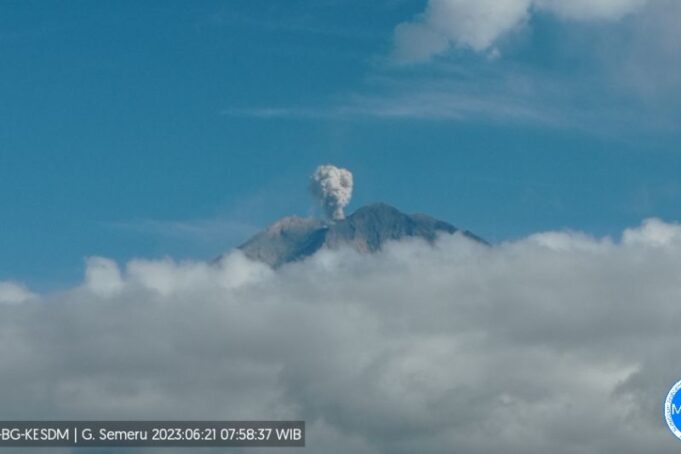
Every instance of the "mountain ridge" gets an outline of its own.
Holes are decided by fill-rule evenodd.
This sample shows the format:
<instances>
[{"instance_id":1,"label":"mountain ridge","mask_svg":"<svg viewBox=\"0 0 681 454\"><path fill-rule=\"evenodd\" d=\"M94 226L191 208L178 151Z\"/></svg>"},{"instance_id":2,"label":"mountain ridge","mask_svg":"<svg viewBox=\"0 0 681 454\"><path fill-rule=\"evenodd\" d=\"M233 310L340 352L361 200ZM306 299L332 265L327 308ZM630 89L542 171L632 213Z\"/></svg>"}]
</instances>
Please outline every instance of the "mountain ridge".
<instances>
[{"instance_id":1,"label":"mountain ridge","mask_svg":"<svg viewBox=\"0 0 681 454\"><path fill-rule=\"evenodd\" d=\"M362 253L372 253L380 250L386 242L411 237L421 238L430 243L434 242L438 235L460 233L470 239L485 244L489 244L469 231L460 229L446 222L422 213L406 214L385 203L374 203L360 208L345 218L334 221L323 221L318 219L289 216L280 219L252 237L238 247L248 258L266 263L274 268L305 259L323 248L336 249L347 244Z\"/></svg>"}]
</instances>

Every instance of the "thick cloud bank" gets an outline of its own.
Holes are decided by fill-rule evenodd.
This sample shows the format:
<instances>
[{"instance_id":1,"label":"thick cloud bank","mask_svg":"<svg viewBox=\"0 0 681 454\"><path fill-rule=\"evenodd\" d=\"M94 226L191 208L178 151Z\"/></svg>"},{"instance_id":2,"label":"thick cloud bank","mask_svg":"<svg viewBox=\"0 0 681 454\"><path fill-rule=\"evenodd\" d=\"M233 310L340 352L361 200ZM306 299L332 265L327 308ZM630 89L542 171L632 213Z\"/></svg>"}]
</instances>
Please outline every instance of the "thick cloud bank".
<instances>
[{"instance_id":1,"label":"thick cloud bank","mask_svg":"<svg viewBox=\"0 0 681 454\"><path fill-rule=\"evenodd\" d=\"M678 348L681 343L681 226L651 220L613 240L592 238L576 233L544 233L488 249L457 235L442 238L433 246L417 241L394 243L376 255L359 255L349 250L324 251L306 261L274 271L235 252L216 265L135 260L121 268L108 259L90 259L83 284L66 292L0 304L1 419L299 419L307 420L308 452L313 453L632 453L678 453L680 444L664 426L661 409L666 392L681 376Z\"/></svg>"},{"instance_id":2,"label":"thick cloud bank","mask_svg":"<svg viewBox=\"0 0 681 454\"><path fill-rule=\"evenodd\" d=\"M479 52L489 50L501 36L523 26L534 11L547 11L561 18L569 20L615 20L637 11L652 0L429 0L425 11L412 21L400 24L395 31L396 56L400 60L407 62L422 61L441 53L452 47L470 48Z\"/></svg>"}]
</instances>

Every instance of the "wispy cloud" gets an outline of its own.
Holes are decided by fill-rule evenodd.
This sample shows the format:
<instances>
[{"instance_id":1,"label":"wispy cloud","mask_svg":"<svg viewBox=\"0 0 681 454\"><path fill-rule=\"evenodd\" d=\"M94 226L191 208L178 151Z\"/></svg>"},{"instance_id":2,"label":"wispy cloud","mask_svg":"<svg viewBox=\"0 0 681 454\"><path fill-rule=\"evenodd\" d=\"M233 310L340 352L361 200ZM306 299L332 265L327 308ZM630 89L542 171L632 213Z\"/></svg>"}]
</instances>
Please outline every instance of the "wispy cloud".
<instances>
[{"instance_id":1,"label":"wispy cloud","mask_svg":"<svg viewBox=\"0 0 681 454\"><path fill-rule=\"evenodd\" d=\"M223 109L219 114L230 117L239 117L267 119L274 118L314 118L338 116L337 108L313 107L277 107L265 106L263 107L236 107Z\"/></svg>"},{"instance_id":2,"label":"wispy cloud","mask_svg":"<svg viewBox=\"0 0 681 454\"><path fill-rule=\"evenodd\" d=\"M618 98L612 95L593 93L606 82L591 75L573 77L543 73L527 67L500 67L479 65L474 69L458 73L459 69L436 67L427 76L388 72L371 79L361 91L312 106L269 106L224 109L221 113L226 116L257 119L344 120L364 119L387 120L424 120L461 122L476 121L565 129L575 129L599 134L630 129L660 128L663 122L635 100Z\"/></svg>"},{"instance_id":3,"label":"wispy cloud","mask_svg":"<svg viewBox=\"0 0 681 454\"><path fill-rule=\"evenodd\" d=\"M244 222L225 219L174 220L141 219L137 220L105 222L105 225L111 228L138 234L158 236L175 239L200 242L235 241L241 241L256 230L255 226Z\"/></svg>"},{"instance_id":4,"label":"wispy cloud","mask_svg":"<svg viewBox=\"0 0 681 454\"><path fill-rule=\"evenodd\" d=\"M532 99L524 98L515 93L504 93L499 91L475 92L459 84L415 84L404 84L398 89L385 93L372 93L368 91L351 95L342 103L312 106L253 107L224 109L221 114L226 116L261 119L344 119L369 118L389 120L394 119L448 120L459 121L478 119L559 126L564 115L541 103L535 103Z\"/></svg>"}]
</instances>

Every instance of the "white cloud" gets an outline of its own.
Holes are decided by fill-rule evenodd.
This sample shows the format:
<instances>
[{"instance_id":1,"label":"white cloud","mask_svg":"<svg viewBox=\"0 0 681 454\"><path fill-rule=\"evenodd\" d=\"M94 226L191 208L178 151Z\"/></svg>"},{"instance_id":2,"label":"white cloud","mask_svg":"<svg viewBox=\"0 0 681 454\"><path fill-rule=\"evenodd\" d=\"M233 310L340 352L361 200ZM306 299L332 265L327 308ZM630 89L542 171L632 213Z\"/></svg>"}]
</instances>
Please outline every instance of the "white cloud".
<instances>
[{"instance_id":1,"label":"white cloud","mask_svg":"<svg viewBox=\"0 0 681 454\"><path fill-rule=\"evenodd\" d=\"M426 60L432 56L446 51L451 45L471 48L477 51L483 51L491 47L498 37L521 25L527 17L531 0L430 0L424 13L416 21L400 24L395 32L397 58L407 61Z\"/></svg>"},{"instance_id":2,"label":"white cloud","mask_svg":"<svg viewBox=\"0 0 681 454\"><path fill-rule=\"evenodd\" d=\"M611 77L622 89L636 94L650 104L666 109L678 107L681 99L681 47L677 44L681 38L681 29L678 25L681 17L681 2L674 0L658 0L647 8L625 29L601 43L599 47L599 58L606 62ZM671 120L672 130L678 130L678 120Z\"/></svg>"},{"instance_id":3,"label":"white cloud","mask_svg":"<svg viewBox=\"0 0 681 454\"><path fill-rule=\"evenodd\" d=\"M535 6L540 9L545 9L554 13L561 18L581 20L616 20L639 10L653 0L572 0L568 1L562 0L534 0Z\"/></svg>"},{"instance_id":4,"label":"white cloud","mask_svg":"<svg viewBox=\"0 0 681 454\"><path fill-rule=\"evenodd\" d=\"M0 281L0 304L13 304L25 302L35 297L36 296L24 286L17 283L5 281Z\"/></svg>"},{"instance_id":5,"label":"white cloud","mask_svg":"<svg viewBox=\"0 0 681 454\"><path fill-rule=\"evenodd\" d=\"M642 227L637 229L627 229L623 234L623 242L626 244L642 244L661 247L669 246L675 243L678 245L681 241L681 228L675 224L668 224L658 219L653 218L645 221Z\"/></svg>"},{"instance_id":6,"label":"white cloud","mask_svg":"<svg viewBox=\"0 0 681 454\"><path fill-rule=\"evenodd\" d=\"M679 444L664 426L659 409L669 387L681 377L677 348L681 340L677 327L681 317L681 226L652 220L624 232L621 242L566 232L547 232L487 249L458 236L440 238L434 247L418 241L394 243L376 255L359 255L350 250L324 251L306 261L273 271L234 252L216 266L193 262L135 260L121 268L107 259L88 260L85 283L65 292L44 295L17 305L0 305L0 359L7 374L0 374L0 419L305 419L308 423L308 452L425 453L591 453L677 453Z\"/></svg>"},{"instance_id":7,"label":"white cloud","mask_svg":"<svg viewBox=\"0 0 681 454\"><path fill-rule=\"evenodd\" d=\"M504 35L523 26L534 11L548 11L560 18L574 20L616 20L641 8L651 0L458 0L429 0L425 11L413 20L398 25L395 31L395 55L398 60L404 62L415 62L428 60L433 56L443 53L452 47L469 48L477 52L490 51L492 55L498 55L498 50L494 48L495 43Z\"/></svg>"},{"instance_id":8,"label":"white cloud","mask_svg":"<svg viewBox=\"0 0 681 454\"><path fill-rule=\"evenodd\" d=\"M86 260L85 284L83 285L97 295L104 297L114 295L122 290L124 283L118 265L112 260L100 257L91 257Z\"/></svg>"}]
</instances>

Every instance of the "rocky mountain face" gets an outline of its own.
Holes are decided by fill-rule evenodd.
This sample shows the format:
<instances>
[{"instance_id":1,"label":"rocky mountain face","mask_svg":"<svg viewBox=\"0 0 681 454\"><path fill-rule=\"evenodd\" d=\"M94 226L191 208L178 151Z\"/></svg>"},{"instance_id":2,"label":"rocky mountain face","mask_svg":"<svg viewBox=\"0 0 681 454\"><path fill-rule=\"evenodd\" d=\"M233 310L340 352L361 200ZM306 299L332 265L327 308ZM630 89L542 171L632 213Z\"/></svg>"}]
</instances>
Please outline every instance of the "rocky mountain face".
<instances>
[{"instance_id":1,"label":"rocky mountain face","mask_svg":"<svg viewBox=\"0 0 681 454\"><path fill-rule=\"evenodd\" d=\"M320 220L293 216L281 219L253 237L239 247L247 257L278 267L290 262L301 260L324 248L334 249L344 245L348 245L363 253L370 253L380 250L384 243L391 240L399 240L406 237L420 237L431 243L440 234L451 234L460 232L474 241L485 243L482 239L467 231L462 231L450 224L423 214L408 215L388 205L379 203L362 207L344 219L328 223Z\"/></svg>"}]
</instances>

